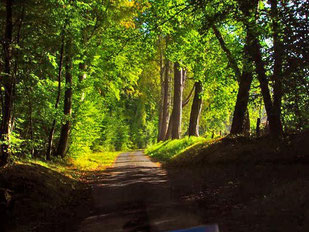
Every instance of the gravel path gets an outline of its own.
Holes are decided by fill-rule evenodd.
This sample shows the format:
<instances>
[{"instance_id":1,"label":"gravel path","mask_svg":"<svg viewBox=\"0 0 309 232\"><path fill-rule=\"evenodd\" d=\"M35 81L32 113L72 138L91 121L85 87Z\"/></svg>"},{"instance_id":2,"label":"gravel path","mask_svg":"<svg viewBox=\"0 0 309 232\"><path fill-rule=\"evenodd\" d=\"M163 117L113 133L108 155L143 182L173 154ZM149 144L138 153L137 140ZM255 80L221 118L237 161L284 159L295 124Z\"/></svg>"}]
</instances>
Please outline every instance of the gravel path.
<instances>
[{"instance_id":1,"label":"gravel path","mask_svg":"<svg viewBox=\"0 0 309 232\"><path fill-rule=\"evenodd\" d=\"M189 208L181 204L174 199L166 173L158 163L154 163L140 151L120 154L115 163L113 168L106 170L97 176L93 188L93 209L90 216L82 221L78 232L91 232L100 231L105 232L128 231L166 231L195 226L199 225L201 221L195 213L195 209L191 206Z\"/></svg>"}]
</instances>

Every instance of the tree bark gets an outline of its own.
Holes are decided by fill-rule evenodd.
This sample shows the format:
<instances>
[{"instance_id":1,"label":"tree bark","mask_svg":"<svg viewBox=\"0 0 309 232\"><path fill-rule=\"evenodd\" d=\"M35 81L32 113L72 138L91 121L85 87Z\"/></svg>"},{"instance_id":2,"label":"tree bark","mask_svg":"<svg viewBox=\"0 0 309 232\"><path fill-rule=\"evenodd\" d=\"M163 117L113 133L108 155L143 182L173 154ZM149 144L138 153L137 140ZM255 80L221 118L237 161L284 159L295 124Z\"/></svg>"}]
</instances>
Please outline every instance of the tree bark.
<instances>
[{"instance_id":1,"label":"tree bark","mask_svg":"<svg viewBox=\"0 0 309 232\"><path fill-rule=\"evenodd\" d=\"M6 22L4 40L3 49L4 71L4 76L1 78L4 89L4 104L2 110L2 119L0 135L1 135L1 151L0 166L5 165L8 161L10 153L9 149L10 137L13 111L14 83L15 85L14 77L11 73L12 45L11 47L12 41L12 33L13 29L12 16L12 0L5 0L6 18Z\"/></svg>"},{"instance_id":2,"label":"tree bark","mask_svg":"<svg viewBox=\"0 0 309 232\"><path fill-rule=\"evenodd\" d=\"M166 59L164 72L165 70L163 86L164 90L164 95L162 107L162 115L161 128L159 140L160 141L165 139L167 133L169 120L170 116L170 112L169 112L171 97L170 84L171 80L170 71L170 61Z\"/></svg>"},{"instance_id":3,"label":"tree bark","mask_svg":"<svg viewBox=\"0 0 309 232\"><path fill-rule=\"evenodd\" d=\"M259 118L257 119L256 128L256 136L259 137L260 135L260 125L261 119Z\"/></svg>"},{"instance_id":4,"label":"tree bark","mask_svg":"<svg viewBox=\"0 0 309 232\"><path fill-rule=\"evenodd\" d=\"M281 137L282 133L282 127L280 127L281 123L280 117L278 117L274 113L274 109L273 104L270 93L267 76L266 73L264 61L262 59L261 48L260 44L258 40L254 35L254 34L250 28L248 31L252 37L252 46L250 46L249 51L250 55L255 63L255 67L261 90L266 111L269 123L270 135L271 133L272 137L277 138Z\"/></svg>"},{"instance_id":5,"label":"tree bark","mask_svg":"<svg viewBox=\"0 0 309 232\"><path fill-rule=\"evenodd\" d=\"M62 33L62 38L60 50L60 55L58 67L58 75L57 79L58 81L58 85L57 96L55 106L55 110L57 110L59 105L61 93L61 80L63 63L64 47L64 30ZM48 141L48 145L46 155L46 159L49 160L51 159L51 155L52 151L54 134L55 130L56 123L56 119L54 117L52 124L52 126L50 130Z\"/></svg>"},{"instance_id":6,"label":"tree bark","mask_svg":"<svg viewBox=\"0 0 309 232\"><path fill-rule=\"evenodd\" d=\"M72 104L72 61L71 42L68 38L66 45L65 67L65 81L66 79L65 85L64 108L65 124L63 124L61 130L60 137L56 154L57 156L64 157L67 151L68 147L69 137L71 126Z\"/></svg>"},{"instance_id":7,"label":"tree bark","mask_svg":"<svg viewBox=\"0 0 309 232\"><path fill-rule=\"evenodd\" d=\"M161 86L159 108L159 112L158 129L158 134L157 141L159 142L163 136L162 135L162 130L163 108L165 94L164 87L164 67L163 54L161 46L161 45L159 42L160 54L160 82ZM161 42L161 36L159 41L160 42Z\"/></svg>"},{"instance_id":8,"label":"tree bark","mask_svg":"<svg viewBox=\"0 0 309 232\"><path fill-rule=\"evenodd\" d=\"M199 80L198 82L195 82L195 92L193 101L191 109L190 117L189 130L189 136L199 136L199 120L201 112L202 106L202 99L201 95L202 91L202 84Z\"/></svg>"},{"instance_id":9,"label":"tree bark","mask_svg":"<svg viewBox=\"0 0 309 232\"><path fill-rule=\"evenodd\" d=\"M172 139L179 139L181 134L181 130L182 112L182 105L183 87L184 79L183 75L183 71L180 67L179 63L177 61L174 66L174 100L172 117L173 122L172 126L171 135Z\"/></svg>"},{"instance_id":10,"label":"tree bark","mask_svg":"<svg viewBox=\"0 0 309 232\"><path fill-rule=\"evenodd\" d=\"M247 33L249 47L248 45L248 53L251 59L255 64L255 71L257 75L259 81L264 103L269 123L270 134L273 138L277 138L281 137L282 133L281 119L276 112L274 105L272 101L270 92L269 88L268 77L267 79L265 64L262 58L261 47L258 35L256 32L255 21L253 20L248 20L249 17L253 17L252 12L256 11L258 5L258 1L254 1L250 2L251 6L241 1L239 1L241 11L243 12L246 17L243 20ZM281 103L281 96L280 98L280 105Z\"/></svg>"},{"instance_id":11,"label":"tree bark","mask_svg":"<svg viewBox=\"0 0 309 232\"><path fill-rule=\"evenodd\" d=\"M282 81L283 75L282 77L283 51L283 45L279 36L280 32L279 19L277 5L277 0L270 0L271 6L271 10L273 29L273 34L274 56L274 65L273 78L274 84L273 107L273 114L275 125L273 125L273 133L281 137L283 132L282 133L281 113L282 91Z\"/></svg>"},{"instance_id":12,"label":"tree bark","mask_svg":"<svg viewBox=\"0 0 309 232\"><path fill-rule=\"evenodd\" d=\"M251 72L246 71L244 70L242 74L240 79L238 92L234 112L231 129L230 133L233 134L240 134L244 133L245 116L247 109L248 102L249 98L249 92L253 77Z\"/></svg>"}]
</instances>

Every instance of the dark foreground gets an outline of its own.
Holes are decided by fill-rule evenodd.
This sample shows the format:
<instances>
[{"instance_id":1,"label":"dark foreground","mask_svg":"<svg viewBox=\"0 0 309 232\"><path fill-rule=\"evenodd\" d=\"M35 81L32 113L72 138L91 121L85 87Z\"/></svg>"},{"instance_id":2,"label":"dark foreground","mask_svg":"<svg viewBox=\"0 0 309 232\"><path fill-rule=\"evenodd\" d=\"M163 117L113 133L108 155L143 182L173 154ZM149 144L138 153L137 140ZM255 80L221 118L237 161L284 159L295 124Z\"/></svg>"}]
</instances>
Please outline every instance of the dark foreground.
<instances>
[{"instance_id":1,"label":"dark foreground","mask_svg":"<svg viewBox=\"0 0 309 232\"><path fill-rule=\"evenodd\" d=\"M0 231L24 231L65 232L70 231L85 232L89 231L110 232L118 231L131 232L135 231L146 232L166 231L202 225L218 224L221 232L309 232L309 133L295 136L278 144L274 143L267 138L250 139L246 138L225 138L209 144L199 144L187 150L161 168L159 164L152 161L141 152L124 153L119 156L113 167L103 171L88 172L78 181L38 165L14 165L0 172L0 190L9 190L10 204L4 205L1 198L1 209L6 206L4 215L0 209Z\"/></svg>"}]
</instances>

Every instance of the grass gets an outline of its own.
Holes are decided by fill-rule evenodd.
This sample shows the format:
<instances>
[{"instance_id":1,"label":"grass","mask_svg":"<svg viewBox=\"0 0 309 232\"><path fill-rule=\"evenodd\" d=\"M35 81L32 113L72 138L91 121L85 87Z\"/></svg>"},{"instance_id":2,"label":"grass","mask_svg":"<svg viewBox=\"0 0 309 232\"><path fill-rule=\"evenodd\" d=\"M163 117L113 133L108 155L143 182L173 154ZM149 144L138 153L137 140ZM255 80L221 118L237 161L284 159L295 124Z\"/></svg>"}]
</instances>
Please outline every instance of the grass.
<instances>
[{"instance_id":1,"label":"grass","mask_svg":"<svg viewBox=\"0 0 309 232\"><path fill-rule=\"evenodd\" d=\"M0 231L58 231L62 228L66 226L62 223L67 223L68 218L78 218L77 214L85 212L87 210L75 210L75 208L86 207L90 194L88 186L86 184L86 177L92 173L104 170L112 165L120 152L96 152L70 158L63 160L55 160L51 162L35 159L24 159L15 160L12 164L0 169L0 213L4 215L0 219Z\"/></svg>"},{"instance_id":2,"label":"grass","mask_svg":"<svg viewBox=\"0 0 309 232\"><path fill-rule=\"evenodd\" d=\"M291 135L280 141L274 141L267 137L255 138L233 137L227 137L210 141L194 144L170 157L165 164L174 195L185 204L194 208L195 204L199 206L199 217L205 219L204 224L218 223L221 231L237 232L241 231L260 232L285 232L294 231L305 232L309 231L309 213L308 209L309 203L309 131L299 134ZM164 152L165 147L159 149ZM160 157L165 155L155 154Z\"/></svg>"},{"instance_id":3,"label":"grass","mask_svg":"<svg viewBox=\"0 0 309 232\"><path fill-rule=\"evenodd\" d=\"M202 137L184 137L184 138L176 140L171 140L163 141L153 145L149 146L145 151L145 153L154 159L158 161L165 162L177 156L186 150L189 149L194 146L205 143L208 140Z\"/></svg>"},{"instance_id":4,"label":"grass","mask_svg":"<svg viewBox=\"0 0 309 232\"><path fill-rule=\"evenodd\" d=\"M82 155L84 156L80 156L70 159L69 161L73 166L80 170L85 171L91 171L104 170L108 167L112 166L117 157L120 153L121 152L95 152L93 153L89 153Z\"/></svg>"}]
</instances>

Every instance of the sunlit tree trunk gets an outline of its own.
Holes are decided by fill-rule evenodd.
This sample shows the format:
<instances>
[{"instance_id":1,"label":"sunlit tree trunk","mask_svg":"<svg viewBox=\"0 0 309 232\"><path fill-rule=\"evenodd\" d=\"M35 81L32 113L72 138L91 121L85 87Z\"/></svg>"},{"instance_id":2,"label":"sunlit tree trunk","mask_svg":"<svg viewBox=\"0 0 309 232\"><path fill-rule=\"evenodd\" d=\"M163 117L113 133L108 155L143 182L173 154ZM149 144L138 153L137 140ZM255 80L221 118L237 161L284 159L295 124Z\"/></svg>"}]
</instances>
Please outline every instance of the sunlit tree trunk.
<instances>
[{"instance_id":1,"label":"sunlit tree trunk","mask_svg":"<svg viewBox=\"0 0 309 232\"><path fill-rule=\"evenodd\" d=\"M177 61L174 65L174 97L173 106L172 121L171 138L174 139L179 139L181 135L181 131L182 111L182 104L183 88L184 80L183 71L180 67L179 63Z\"/></svg>"},{"instance_id":2,"label":"sunlit tree trunk","mask_svg":"<svg viewBox=\"0 0 309 232\"><path fill-rule=\"evenodd\" d=\"M170 116L169 107L170 109L171 95L170 84L171 80L170 71L170 61L166 59L165 64L164 74L163 89L163 95L162 114L161 129L160 134L159 141L164 140L167 133L169 120Z\"/></svg>"},{"instance_id":3,"label":"sunlit tree trunk","mask_svg":"<svg viewBox=\"0 0 309 232\"><path fill-rule=\"evenodd\" d=\"M9 154L10 154L9 149L10 137L12 122L13 108L14 86L15 84L14 77L11 73L12 46L12 33L13 29L12 14L12 7L13 1L9 0L5 0L6 19L5 32L4 36L3 47L3 53L4 71L1 79L4 89L4 98L2 110L1 135L1 143L2 141L1 150L1 154L0 165L4 165L8 162Z\"/></svg>"},{"instance_id":4,"label":"sunlit tree trunk","mask_svg":"<svg viewBox=\"0 0 309 232\"><path fill-rule=\"evenodd\" d=\"M163 104L165 95L164 90L164 65L162 47L160 41L161 43L161 37L159 37L160 58L160 82L161 86L160 91L159 110L158 130L158 134L157 141L161 141L163 136L162 136L163 112Z\"/></svg>"},{"instance_id":5,"label":"sunlit tree trunk","mask_svg":"<svg viewBox=\"0 0 309 232\"><path fill-rule=\"evenodd\" d=\"M64 106L64 110L65 122L62 126L61 130L60 137L56 154L57 156L64 157L68 149L69 137L71 126L72 104L72 60L71 41L67 40L66 46L65 63L65 87Z\"/></svg>"},{"instance_id":6,"label":"sunlit tree trunk","mask_svg":"<svg viewBox=\"0 0 309 232\"><path fill-rule=\"evenodd\" d=\"M189 136L199 136L199 120L201 112L202 106L202 95L201 97L202 91L202 84L199 80L198 82L195 82L195 92L193 101L191 109L190 117L189 130Z\"/></svg>"}]
</instances>

